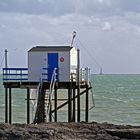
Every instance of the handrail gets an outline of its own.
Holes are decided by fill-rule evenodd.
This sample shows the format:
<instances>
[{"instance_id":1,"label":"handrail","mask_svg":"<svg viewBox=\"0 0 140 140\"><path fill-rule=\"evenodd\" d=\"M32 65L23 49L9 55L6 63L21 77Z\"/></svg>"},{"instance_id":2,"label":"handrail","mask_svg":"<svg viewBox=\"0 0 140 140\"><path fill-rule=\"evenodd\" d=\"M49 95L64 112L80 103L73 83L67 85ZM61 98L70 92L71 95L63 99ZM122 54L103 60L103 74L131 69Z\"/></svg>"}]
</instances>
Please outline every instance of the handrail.
<instances>
[{"instance_id":1,"label":"handrail","mask_svg":"<svg viewBox=\"0 0 140 140\"><path fill-rule=\"evenodd\" d=\"M47 106L46 117L48 117L50 114L50 112L52 104L52 96L54 91L54 87L56 82L56 77L57 73L56 72L57 68L54 68L53 73L51 79L49 91L48 100L47 98L48 102ZM48 118L46 118L46 119L47 119Z\"/></svg>"},{"instance_id":2,"label":"handrail","mask_svg":"<svg viewBox=\"0 0 140 140\"><path fill-rule=\"evenodd\" d=\"M52 91L53 87L54 82L55 84L56 76L56 72L57 68L54 68L51 80L50 87L50 91Z\"/></svg>"},{"instance_id":3,"label":"handrail","mask_svg":"<svg viewBox=\"0 0 140 140\"><path fill-rule=\"evenodd\" d=\"M23 81L28 80L28 68L3 68L3 81Z\"/></svg>"},{"instance_id":4,"label":"handrail","mask_svg":"<svg viewBox=\"0 0 140 140\"><path fill-rule=\"evenodd\" d=\"M79 79L80 77L80 82L87 82L85 83L89 84L90 78L89 79L90 75L90 70L87 66L86 68L81 68L80 71L80 75ZM77 77L76 69L71 69L71 75L73 76L73 80L76 81Z\"/></svg>"},{"instance_id":5,"label":"handrail","mask_svg":"<svg viewBox=\"0 0 140 140\"><path fill-rule=\"evenodd\" d=\"M3 68L3 70L28 70L28 68Z\"/></svg>"}]
</instances>

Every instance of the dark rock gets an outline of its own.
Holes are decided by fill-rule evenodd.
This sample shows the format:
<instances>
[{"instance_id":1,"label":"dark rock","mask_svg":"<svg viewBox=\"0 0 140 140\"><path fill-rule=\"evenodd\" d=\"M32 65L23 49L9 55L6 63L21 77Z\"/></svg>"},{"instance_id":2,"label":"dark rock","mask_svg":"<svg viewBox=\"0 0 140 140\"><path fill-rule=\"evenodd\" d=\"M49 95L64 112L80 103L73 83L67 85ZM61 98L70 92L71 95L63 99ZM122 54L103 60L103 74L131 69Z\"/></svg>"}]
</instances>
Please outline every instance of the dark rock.
<instances>
[{"instance_id":1,"label":"dark rock","mask_svg":"<svg viewBox=\"0 0 140 140\"><path fill-rule=\"evenodd\" d=\"M113 136L113 140L121 140L119 137L115 136Z\"/></svg>"},{"instance_id":2,"label":"dark rock","mask_svg":"<svg viewBox=\"0 0 140 140\"><path fill-rule=\"evenodd\" d=\"M44 138L49 139L49 135L47 134L43 134L42 133L41 138Z\"/></svg>"},{"instance_id":3,"label":"dark rock","mask_svg":"<svg viewBox=\"0 0 140 140\"><path fill-rule=\"evenodd\" d=\"M5 134L6 136L6 132L5 131L0 129L0 138L4 136Z\"/></svg>"},{"instance_id":4,"label":"dark rock","mask_svg":"<svg viewBox=\"0 0 140 140\"><path fill-rule=\"evenodd\" d=\"M23 124L16 124L12 125L4 124L0 124L0 140L42 140L40 139L46 140L50 140L54 139L58 140L79 139L83 140L87 139L102 140L112 140L131 139L140 139L140 127L138 126L133 126L127 125L129 126L120 125L116 125L105 123L99 123L95 122L89 123L81 122L83 123L62 123L58 122L60 123L49 123L36 125L30 124L31 125Z\"/></svg>"}]
</instances>

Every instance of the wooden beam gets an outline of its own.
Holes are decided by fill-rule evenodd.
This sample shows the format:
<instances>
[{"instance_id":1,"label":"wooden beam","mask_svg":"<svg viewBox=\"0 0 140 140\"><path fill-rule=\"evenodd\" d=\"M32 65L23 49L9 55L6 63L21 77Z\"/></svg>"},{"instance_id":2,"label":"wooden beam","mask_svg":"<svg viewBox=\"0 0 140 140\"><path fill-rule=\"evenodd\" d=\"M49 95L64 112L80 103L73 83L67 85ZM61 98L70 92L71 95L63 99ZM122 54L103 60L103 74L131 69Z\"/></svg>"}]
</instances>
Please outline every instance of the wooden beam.
<instances>
[{"instance_id":1,"label":"wooden beam","mask_svg":"<svg viewBox=\"0 0 140 140\"><path fill-rule=\"evenodd\" d=\"M57 110L61 109L63 107L68 104L68 101L67 101L61 105L57 107ZM87 90L85 90L81 92L80 95L80 96L84 94L86 91ZM77 94L75 97L75 99L79 96ZM93 87L89 87L88 90L89 90ZM71 100L72 102L74 99L73 97ZM53 114L55 110L52 110L52 112Z\"/></svg>"},{"instance_id":2,"label":"wooden beam","mask_svg":"<svg viewBox=\"0 0 140 140\"><path fill-rule=\"evenodd\" d=\"M5 123L8 123L8 88L6 86L5 91Z\"/></svg>"},{"instance_id":3,"label":"wooden beam","mask_svg":"<svg viewBox=\"0 0 140 140\"><path fill-rule=\"evenodd\" d=\"M80 122L80 51L81 50L77 49L77 87L78 85L77 92L77 122Z\"/></svg>"},{"instance_id":4,"label":"wooden beam","mask_svg":"<svg viewBox=\"0 0 140 140\"><path fill-rule=\"evenodd\" d=\"M9 122L11 125L12 121L12 101L11 88L9 88Z\"/></svg>"},{"instance_id":5,"label":"wooden beam","mask_svg":"<svg viewBox=\"0 0 140 140\"><path fill-rule=\"evenodd\" d=\"M68 90L68 122L71 122L72 120L72 99L71 101L72 97L72 91L71 86Z\"/></svg>"},{"instance_id":6,"label":"wooden beam","mask_svg":"<svg viewBox=\"0 0 140 140\"><path fill-rule=\"evenodd\" d=\"M85 105L86 105L85 116L85 122L88 122L88 113L89 109L88 111L89 105L89 101L88 100L89 94L88 85L86 85L86 96L85 94L86 98Z\"/></svg>"},{"instance_id":7,"label":"wooden beam","mask_svg":"<svg viewBox=\"0 0 140 140\"><path fill-rule=\"evenodd\" d=\"M75 122L75 106L76 108L75 103L75 89L73 89L73 122Z\"/></svg>"},{"instance_id":8,"label":"wooden beam","mask_svg":"<svg viewBox=\"0 0 140 140\"><path fill-rule=\"evenodd\" d=\"M31 89L27 88L27 124L31 123L30 122L30 90Z\"/></svg>"},{"instance_id":9,"label":"wooden beam","mask_svg":"<svg viewBox=\"0 0 140 140\"><path fill-rule=\"evenodd\" d=\"M51 102L50 107L49 118L49 122L52 122L52 104Z\"/></svg>"},{"instance_id":10,"label":"wooden beam","mask_svg":"<svg viewBox=\"0 0 140 140\"><path fill-rule=\"evenodd\" d=\"M80 87L78 87L77 92L77 122L80 122Z\"/></svg>"},{"instance_id":11,"label":"wooden beam","mask_svg":"<svg viewBox=\"0 0 140 140\"><path fill-rule=\"evenodd\" d=\"M54 117L56 123L57 121L57 87L55 85L55 89L53 90L55 90L54 101L54 110L55 110L54 114L55 118Z\"/></svg>"}]
</instances>

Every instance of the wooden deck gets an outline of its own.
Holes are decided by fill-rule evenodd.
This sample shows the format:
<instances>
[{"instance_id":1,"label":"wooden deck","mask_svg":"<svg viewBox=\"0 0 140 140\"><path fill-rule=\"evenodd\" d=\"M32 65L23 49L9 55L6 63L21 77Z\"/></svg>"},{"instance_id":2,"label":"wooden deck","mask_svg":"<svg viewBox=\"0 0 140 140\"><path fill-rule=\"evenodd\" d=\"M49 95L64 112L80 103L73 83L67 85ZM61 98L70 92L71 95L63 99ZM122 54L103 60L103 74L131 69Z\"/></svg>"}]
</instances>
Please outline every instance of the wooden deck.
<instances>
[{"instance_id":1,"label":"wooden deck","mask_svg":"<svg viewBox=\"0 0 140 140\"><path fill-rule=\"evenodd\" d=\"M10 82L12 81L5 81L4 83L3 81L4 88L23 88L27 89L28 88L33 89L37 88L37 87L39 84L39 82L25 81L21 81L21 82L19 81L15 82L17 81ZM56 82L56 85L58 89L67 89L71 86L76 89L79 87L77 86L76 82ZM43 86L45 89L49 89L50 85L50 82L45 82L44 80L43 85ZM80 88L86 88L87 84L86 82L81 82L80 84Z\"/></svg>"}]
</instances>

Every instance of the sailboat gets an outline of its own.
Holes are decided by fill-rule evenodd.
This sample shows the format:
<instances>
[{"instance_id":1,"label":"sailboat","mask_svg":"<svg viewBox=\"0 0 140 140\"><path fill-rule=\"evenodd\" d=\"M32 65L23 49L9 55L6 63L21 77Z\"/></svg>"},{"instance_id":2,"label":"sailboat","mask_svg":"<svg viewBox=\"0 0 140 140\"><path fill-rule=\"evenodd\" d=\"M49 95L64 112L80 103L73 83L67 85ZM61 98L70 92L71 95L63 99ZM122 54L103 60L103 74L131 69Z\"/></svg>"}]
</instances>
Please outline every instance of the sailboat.
<instances>
[{"instance_id":1,"label":"sailboat","mask_svg":"<svg viewBox=\"0 0 140 140\"><path fill-rule=\"evenodd\" d=\"M100 69L100 70L99 74L102 75L103 75L103 71L101 66Z\"/></svg>"}]
</instances>

